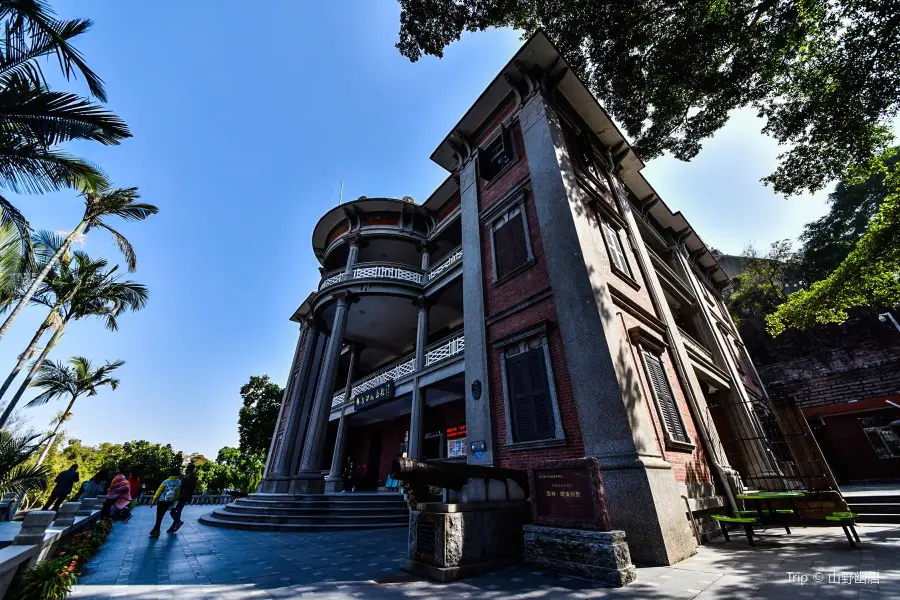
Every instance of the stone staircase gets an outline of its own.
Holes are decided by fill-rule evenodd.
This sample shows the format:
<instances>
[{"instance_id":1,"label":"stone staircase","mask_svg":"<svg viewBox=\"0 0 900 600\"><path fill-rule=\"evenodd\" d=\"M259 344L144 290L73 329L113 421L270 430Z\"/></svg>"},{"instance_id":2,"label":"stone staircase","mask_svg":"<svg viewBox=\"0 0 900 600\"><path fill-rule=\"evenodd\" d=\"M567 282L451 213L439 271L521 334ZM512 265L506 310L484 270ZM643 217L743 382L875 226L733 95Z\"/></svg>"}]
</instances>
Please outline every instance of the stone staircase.
<instances>
[{"instance_id":1,"label":"stone staircase","mask_svg":"<svg viewBox=\"0 0 900 600\"><path fill-rule=\"evenodd\" d=\"M332 531L403 527L408 526L409 512L401 493L363 493L350 493L318 494L283 494L265 493L251 494L201 517L200 522L207 525L226 528L261 531L299 532Z\"/></svg>"},{"instance_id":2,"label":"stone staircase","mask_svg":"<svg viewBox=\"0 0 900 600\"><path fill-rule=\"evenodd\" d=\"M854 494L845 496L850 510L860 515L858 522L865 523L875 523L900 524L900 494L872 494L864 495Z\"/></svg>"}]
</instances>

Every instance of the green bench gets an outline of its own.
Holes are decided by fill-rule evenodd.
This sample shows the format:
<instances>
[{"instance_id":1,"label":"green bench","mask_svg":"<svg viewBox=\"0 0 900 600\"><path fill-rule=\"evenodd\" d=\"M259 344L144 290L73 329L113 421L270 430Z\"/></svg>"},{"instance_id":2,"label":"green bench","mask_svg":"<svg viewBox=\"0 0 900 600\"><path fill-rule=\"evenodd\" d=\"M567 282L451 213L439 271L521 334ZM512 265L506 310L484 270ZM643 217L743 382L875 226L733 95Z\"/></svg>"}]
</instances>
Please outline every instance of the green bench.
<instances>
[{"instance_id":1,"label":"green bench","mask_svg":"<svg viewBox=\"0 0 900 600\"><path fill-rule=\"evenodd\" d=\"M776 518L779 516L787 516L794 515L795 511L792 509L778 509L774 510L763 511L761 521L765 526L765 517L772 516ZM760 510L737 510L736 515L740 517L753 517L760 518ZM785 522L778 522L777 524L783 527L789 536L791 533L789 523ZM778 521L782 521L780 518Z\"/></svg>"},{"instance_id":2,"label":"green bench","mask_svg":"<svg viewBox=\"0 0 900 600\"><path fill-rule=\"evenodd\" d=\"M740 524L744 525L748 541L751 546L755 545L753 535L753 525L756 521L756 517L743 517L739 516L735 517L731 517L722 515L711 515L711 518L719 523L726 542L730 542L730 537L726 527L726 523Z\"/></svg>"},{"instance_id":3,"label":"green bench","mask_svg":"<svg viewBox=\"0 0 900 600\"><path fill-rule=\"evenodd\" d=\"M858 514L850 512L835 512L832 515L825 517L826 521L835 522L841 526L851 546L855 547L855 542L860 542L860 539L855 529L854 524L855 520L860 516Z\"/></svg>"}]
</instances>

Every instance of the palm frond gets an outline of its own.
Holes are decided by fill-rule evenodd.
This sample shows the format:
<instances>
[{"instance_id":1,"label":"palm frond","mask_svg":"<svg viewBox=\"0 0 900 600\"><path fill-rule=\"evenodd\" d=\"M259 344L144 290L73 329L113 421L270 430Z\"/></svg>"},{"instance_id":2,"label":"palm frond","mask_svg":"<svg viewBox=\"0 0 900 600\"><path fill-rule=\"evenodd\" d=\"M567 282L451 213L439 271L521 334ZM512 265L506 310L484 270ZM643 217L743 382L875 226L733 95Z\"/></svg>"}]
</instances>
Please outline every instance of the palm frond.
<instances>
[{"instance_id":1,"label":"palm frond","mask_svg":"<svg viewBox=\"0 0 900 600\"><path fill-rule=\"evenodd\" d=\"M21 212L4 197L0 194L0 227L8 227L12 228L16 231L21 254L24 259L30 260L32 254L31 231L31 227L28 221Z\"/></svg>"},{"instance_id":2,"label":"palm frond","mask_svg":"<svg viewBox=\"0 0 900 600\"><path fill-rule=\"evenodd\" d=\"M124 257L129 271L134 272L137 267L137 261L136 254L133 247L126 237L99 219L95 221L94 225L108 231L113 237Z\"/></svg>"},{"instance_id":3,"label":"palm frond","mask_svg":"<svg viewBox=\"0 0 900 600\"><path fill-rule=\"evenodd\" d=\"M48 473L48 466L32 466L26 467L25 464L36 450L39 444L34 441L40 436L34 435L15 435L4 429L0 434L0 495L11 492L19 493L33 489L42 489L46 487Z\"/></svg>"},{"instance_id":4,"label":"palm frond","mask_svg":"<svg viewBox=\"0 0 900 600\"><path fill-rule=\"evenodd\" d=\"M97 105L73 93L50 91L43 88L19 86L0 88L0 130L41 141L48 146L75 139L92 140L107 145L117 145L124 138L132 137L128 127L119 117Z\"/></svg>"},{"instance_id":5,"label":"palm frond","mask_svg":"<svg viewBox=\"0 0 900 600\"><path fill-rule=\"evenodd\" d=\"M56 150L49 149L39 143L33 142L23 143L0 131L0 185L16 192L43 193L72 187L95 186L106 178L94 165Z\"/></svg>"},{"instance_id":6,"label":"palm frond","mask_svg":"<svg viewBox=\"0 0 900 600\"><path fill-rule=\"evenodd\" d=\"M10 32L29 35L33 46L48 45L57 56L62 71L68 80L74 77L76 69L83 76L93 96L105 102L106 96L102 79L87 66L81 53L70 44L70 40L87 31L92 25L91 21L83 19L63 20L57 19L49 5L41 0L3 0L0 4L0 18L10 18Z\"/></svg>"}]
</instances>

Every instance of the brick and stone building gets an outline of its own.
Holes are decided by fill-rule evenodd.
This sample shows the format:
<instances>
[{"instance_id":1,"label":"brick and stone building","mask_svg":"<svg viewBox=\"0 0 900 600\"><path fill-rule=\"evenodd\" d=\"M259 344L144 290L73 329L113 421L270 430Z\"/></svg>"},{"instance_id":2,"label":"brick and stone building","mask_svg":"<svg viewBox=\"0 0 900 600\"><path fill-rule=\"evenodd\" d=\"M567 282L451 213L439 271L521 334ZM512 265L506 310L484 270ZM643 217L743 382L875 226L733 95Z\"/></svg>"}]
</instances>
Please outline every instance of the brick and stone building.
<instances>
[{"instance_id":1,"label":"brick and stone building","mask_svg":"<svg viewBox=\"0 0 900 600\"><path fill-rule=\"evenodd\" d=\"M728 278L683 214L669 208L641 173L643 164L617 127L544 35L539 32L522 48L434 150L430 158L448 171L447 178L427 200L362 198L336 207L321 217L313 232L313 251L322 268L322 281L291 318L300 325L300 335L261 492L321 493L346 489L375 490L386 483L390 461L398 455L523 469L545 460L593 456L599 460L613 528L625 530L635 562L671 564L692 554L697 541L686 508L734 507L733 493L743 485L757 488L786 471L782 459L765 445L765 422L754 409L767 399L720 297Z\"/></svg>"}]
</instances>

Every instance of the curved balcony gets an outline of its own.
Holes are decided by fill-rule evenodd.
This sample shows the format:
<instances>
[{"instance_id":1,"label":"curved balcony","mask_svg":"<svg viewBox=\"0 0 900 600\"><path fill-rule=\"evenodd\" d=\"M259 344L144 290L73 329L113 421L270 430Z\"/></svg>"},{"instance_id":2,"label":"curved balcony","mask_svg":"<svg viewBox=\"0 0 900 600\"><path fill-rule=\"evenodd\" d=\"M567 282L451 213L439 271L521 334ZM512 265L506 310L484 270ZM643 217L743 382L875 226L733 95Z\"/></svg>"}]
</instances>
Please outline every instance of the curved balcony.
<instances>
[{"instance_id":1,"label":"curved balcony","mask_svg":"<svg viewBox=\"0 0 900 600\"><path fill-rule=\"evenodd\" d=\"M351 399L361 393L378 386L390 380L400 380L416 373L415 354L413 353L401 358L390 365L370 375L355 382L351 390ZM465 338L464 333L456 333L449 337L430 345L426 348L424 364L426 369L443 361L461 355L465 349ZM345 402L345 391L343 390L333 396L332 408L337 408Z\"/></svg>"},{"instance_id":2,"label":"curved balcony","mask_svg":"<svg viewBox=\"0 0 900 600\"><path fill-rule=\"evenodd\" d=\"M348 272L344 269L340 269L329 272L324 275L318 288L319 293L338 284L358 280L373 280L387 282L401 282L405 284L411 284L424 288L437 281L450 272L462 261L462 248L458 247L436 265L426 271L405 265L385 262L376 262L360 263L356 265Z\"/></svg>"}]
</instances>

